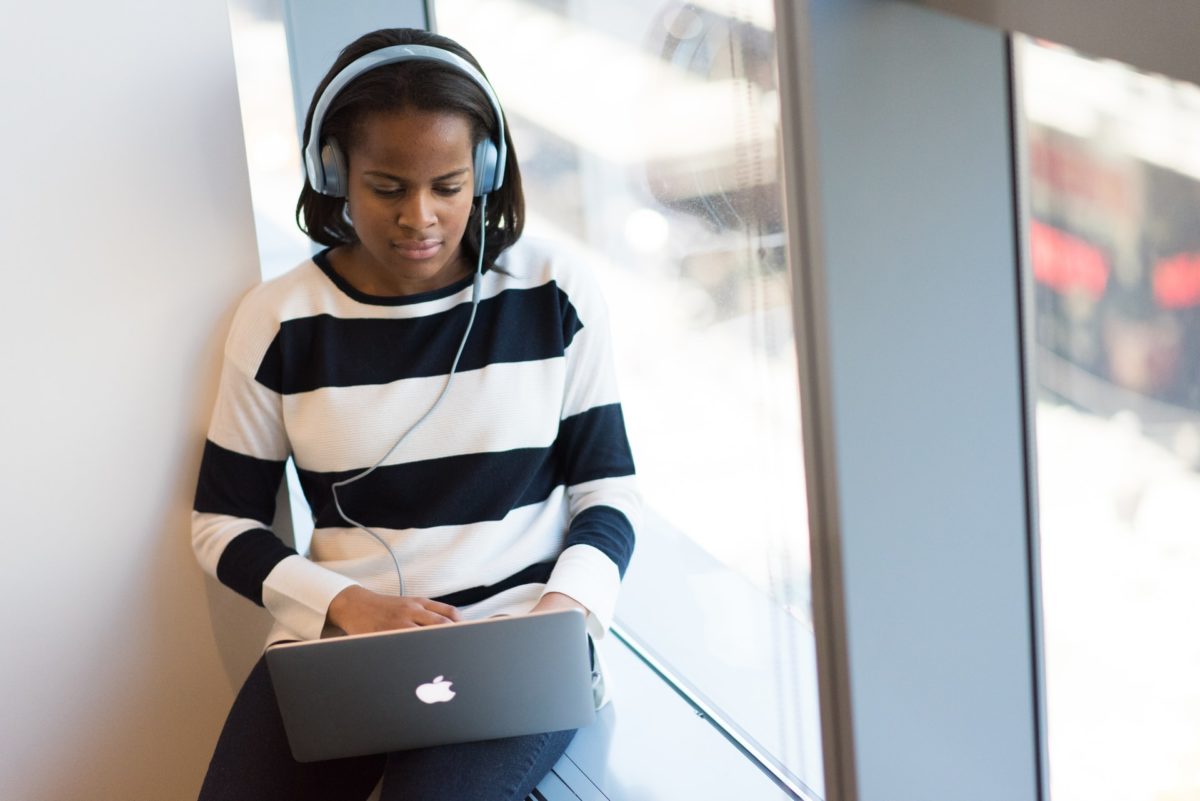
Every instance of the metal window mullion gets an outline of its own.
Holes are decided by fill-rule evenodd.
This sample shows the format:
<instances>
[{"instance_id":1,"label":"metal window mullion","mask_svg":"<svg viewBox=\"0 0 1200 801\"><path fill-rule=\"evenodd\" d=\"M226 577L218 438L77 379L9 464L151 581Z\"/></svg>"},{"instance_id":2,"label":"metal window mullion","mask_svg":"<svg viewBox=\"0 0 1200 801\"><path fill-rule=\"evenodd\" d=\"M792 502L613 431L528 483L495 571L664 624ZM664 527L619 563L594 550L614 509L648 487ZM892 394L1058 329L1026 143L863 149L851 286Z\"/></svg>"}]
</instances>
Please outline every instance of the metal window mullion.
<instances>
[{"instance_id":1,"label":"metal window mullion","mask_svg":"<svg viewBox=\"0 0 1200 801\"><path fill-rule=\"evenodd\" d=\"M1005 38L1009 85L1009 111L1011 130L1014 237L1016 244L1017 262L1015 271L1020 357L1020 374L1025 456L1026 512L1031 655L1038 798L1044 801L1050 800L1047 709L1046 702L1044 630L1041 578L1036 408L1037 400L1036 366L1034 360L1036 334L1033 283L1029 239L1028 188L1029 176L1026 128L1024 124L1021 82L1022 67L1020 51L1012 33Z\"/></svg>"}]
</instances>

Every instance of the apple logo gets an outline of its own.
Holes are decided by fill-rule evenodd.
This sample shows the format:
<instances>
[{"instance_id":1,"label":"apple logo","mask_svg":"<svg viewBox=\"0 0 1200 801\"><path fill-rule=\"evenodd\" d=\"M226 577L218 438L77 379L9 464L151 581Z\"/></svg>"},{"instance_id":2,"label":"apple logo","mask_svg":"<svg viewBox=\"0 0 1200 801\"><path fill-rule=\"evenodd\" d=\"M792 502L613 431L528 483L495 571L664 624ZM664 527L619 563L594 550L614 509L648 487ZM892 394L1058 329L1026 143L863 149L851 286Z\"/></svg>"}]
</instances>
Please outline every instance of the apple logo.
<instances>
[{"instance_id":1,"label":"apple logo","mask_svg":"<svg viewBox=\"0 0 1200 801\"><path fill-rule=\"evenodd\" d=\"M432 682L419 685L415 691L418 699L427 704L431 704L443 702L448 702L454 698L456 694L451 688L452 682L444 680L444 676L439 675Z\"/></svg>"}]
</instances>

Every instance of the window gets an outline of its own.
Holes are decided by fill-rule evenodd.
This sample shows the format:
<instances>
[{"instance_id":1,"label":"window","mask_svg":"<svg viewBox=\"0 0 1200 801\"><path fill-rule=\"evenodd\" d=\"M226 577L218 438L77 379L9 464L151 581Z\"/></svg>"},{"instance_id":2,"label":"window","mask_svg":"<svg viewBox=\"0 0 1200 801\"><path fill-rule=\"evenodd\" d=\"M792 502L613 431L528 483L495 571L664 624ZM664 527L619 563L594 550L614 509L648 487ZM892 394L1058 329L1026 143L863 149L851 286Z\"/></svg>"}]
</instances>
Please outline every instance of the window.
<instances>
[{"instance_id":1,"label":"window","mask_svg":"<svg viewBox=\"0 0 1200 801\"><path fill-rule=\"evenodd\" d=\"M286 271L313 253L309 239L298 229L291 214L303 181L288 51L281 0L230 0L229 7L239 92L259 250L264 278L271 278Z\"/></svg>"},{"instance_id":2,"label":"window","mask_svg":"<svg viewBox=\"0 0 1200 801\"><path fill-rule=\"evenodd\" d=\"M617 613L620 633L723 721L723 725L792 783L821 792L821 766L796 368L782 222L773 10L769 0L707 0L703 3L498 0L438 0L434 7L439 31L465 44L481 60L505 106L521 165L530 213L528 232L574 241L597 267L611 309L623 403L648 514Z\"/></svg>"},{"instance_id":3,"label":"window","mask_svg":"<svg viewBox=\"0 0 1200 801\"><path fill-rule=\"evenodd\" d=\"M1053 797L1061 801L1172 801L1200 795L1200 688L1200 642L1194 619L1200 603L1200 545L1196 523L1200 502L1200 172L1200 89L1104 60L1087 59L1061 46L1024 39L1018 42L1026 153L1038 396L1036 414L1049 749Z\"/></svg>"}]
</instances>

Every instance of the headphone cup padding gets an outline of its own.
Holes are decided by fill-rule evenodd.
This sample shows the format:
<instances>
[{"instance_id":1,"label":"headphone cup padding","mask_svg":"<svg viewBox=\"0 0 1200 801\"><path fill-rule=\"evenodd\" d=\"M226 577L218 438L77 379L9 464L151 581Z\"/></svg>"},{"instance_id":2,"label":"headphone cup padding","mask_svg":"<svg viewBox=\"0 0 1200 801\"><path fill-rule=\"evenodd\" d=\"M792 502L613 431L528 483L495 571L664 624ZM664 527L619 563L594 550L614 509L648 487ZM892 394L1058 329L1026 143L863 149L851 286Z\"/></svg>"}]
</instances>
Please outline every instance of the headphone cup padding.
<instances>
[{"instance_id":1,"label":"headphone cup padding","mask_svg":"<svg viewBox=\"0 0 1200 801\"><path fill-rule=\"evenodd\" d=\"M474 196L478 197L496 190L497 177L496 173L498 154L495 144L490 138L485 138L476 146L474 154L473 165L475 175L474 190Z\"/></svg>"},{"instance_id":2,"label":"headphone cup padding","mask_svg":"<svg viewBox=\"0 0 1200 801\"><path fill-rule=\"evenodd\" d=\"M321 149L321 155L323 174L323 188L313 187L324 194L335 197L345 197L348 184L348 170L343 152L334 138L328 138Z\"/></svg>"}]
</instances>

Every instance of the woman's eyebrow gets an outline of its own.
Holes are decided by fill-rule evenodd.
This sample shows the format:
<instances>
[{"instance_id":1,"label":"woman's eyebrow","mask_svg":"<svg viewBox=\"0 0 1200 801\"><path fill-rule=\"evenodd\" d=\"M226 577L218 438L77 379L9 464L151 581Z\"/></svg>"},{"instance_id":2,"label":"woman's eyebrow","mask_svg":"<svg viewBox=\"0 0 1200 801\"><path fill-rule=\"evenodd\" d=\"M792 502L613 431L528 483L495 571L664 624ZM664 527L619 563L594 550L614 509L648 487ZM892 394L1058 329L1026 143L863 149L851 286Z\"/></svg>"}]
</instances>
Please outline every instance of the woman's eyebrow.
<instances>
[{"instance_id":1,"label":"woman's eyebrow","mask_svg":"<svg viewBox=\"0 0 1200 801\"><path fill-rule=\"evenodd\" d=\"M466 167L464 167L443 175L434 178L434 181L442 181L457 177L466 174L470 169Z\"/></svg>"}]
</instances>

